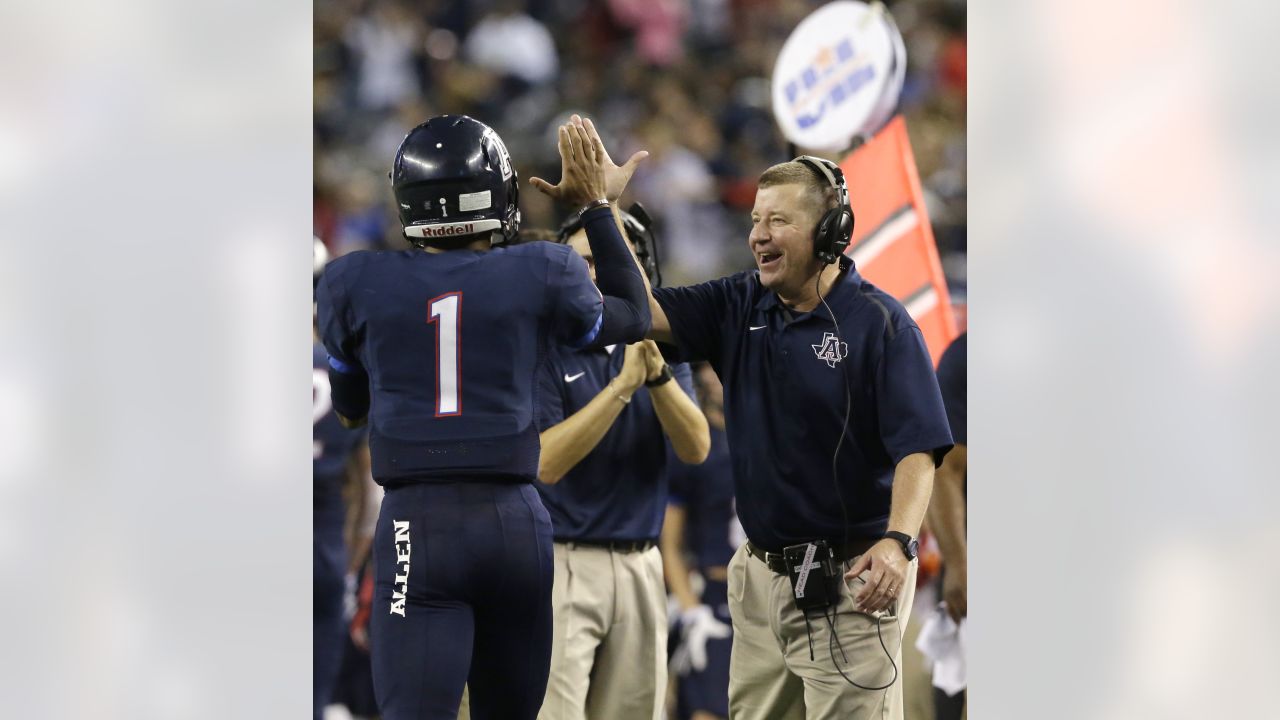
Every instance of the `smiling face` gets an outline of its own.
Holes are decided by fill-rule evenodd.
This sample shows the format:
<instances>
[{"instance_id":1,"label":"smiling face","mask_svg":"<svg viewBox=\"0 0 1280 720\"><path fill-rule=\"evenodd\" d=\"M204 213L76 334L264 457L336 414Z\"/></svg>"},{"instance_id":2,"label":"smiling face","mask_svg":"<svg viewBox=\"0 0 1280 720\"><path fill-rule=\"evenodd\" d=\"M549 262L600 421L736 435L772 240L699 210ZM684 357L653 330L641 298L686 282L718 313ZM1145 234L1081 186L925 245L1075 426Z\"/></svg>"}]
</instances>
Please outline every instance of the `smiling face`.
<instances>
[{"instance_id":1,"label":"smiling face","mask_svg":"<svg viewBox=\"0 0 1280 720\"><path fill-rule=\"evenodd\" d=\"M809 196L810 189L802 184L789 183L778 185L771 185L758 189L752 213L752 228L749 238L749 245L759 269L762 284L778 293L784 299L802 294L806 283L812 283L814 276L822 268L822 263L814 256L813 233L820 216L816 204Z\"/></svg>"}]
</instances>

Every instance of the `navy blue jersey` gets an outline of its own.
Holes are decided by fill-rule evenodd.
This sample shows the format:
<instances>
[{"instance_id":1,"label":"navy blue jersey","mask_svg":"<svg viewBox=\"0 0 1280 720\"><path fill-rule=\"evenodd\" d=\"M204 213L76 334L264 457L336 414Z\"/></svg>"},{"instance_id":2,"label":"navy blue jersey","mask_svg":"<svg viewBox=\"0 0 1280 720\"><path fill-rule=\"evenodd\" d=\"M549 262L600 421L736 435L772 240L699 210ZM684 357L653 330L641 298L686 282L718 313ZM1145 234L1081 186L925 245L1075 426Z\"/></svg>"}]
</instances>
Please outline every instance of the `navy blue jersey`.
<instances>
[{"instance_id":1,"label":"navy blue jersey","mask_svg":"<svg viewBox=\"0 0 1280 720\"><path fill-rule=\"evenodd\" d=\"M967 444L967 331L955 339L944 353L939 363L937 374L941 392L954 441L958 444Z\"/></svg>"},{"instance_id":2,"label":"navy blue jersey","mask_svg":"<svg viewBox=\"0 0 1280 720\"><path fill-rule=\"evenodd\" d=\"M727 431L733 463L738 514L748 538L769 552L818 538L839 542L845 535L839 498L843 500L850 538L878 538L887 528L894 468L905 456L919 452L932 453L937 463L952 443L930 356L918 327L899 302L849 268L825 298L839 323L838 331L830 312L821 303L811 312L793 312L760 283L756 270L693 286L654 289L654 295L666 313L682 359L709 361L723 383ZM839 494L832 465L847 409L850 423L838 456Z\"/></svg>"},{"instance_id":3,"label":"navy blue jersey","mask_svg":"<svg viewBox=\"0 0 1280 720\"><path fill-rule=\"evenodd\" d=\"M381 484L465 478L535 480L538 461L538 435L533 421L535 372L549 348L559 343L586 344L600 328L604 300L589 278L585 261L566 246L539 242L483 252L463 250L435 253L418 250L349 254L329 263L317 289L319 327L332 367L341 372L368 373L370 392L369 421L373 476Z\"/></svg>"},{"instance_id":4,"label":"navy blue jersey","mask_svg":"<svg viewBox=\"0 0 1280 720\"><path fill-rule=\"evenodd\" d=\"M711 448L707 458L701 465L687 465L672 458L670 477L670 503L684 507L686 514L686 548L693 554L700 569L727 566L734 553L745 539L735 511L733 477L731 461L726 433L713 427L711 431Z\"/></svg>"},{"instance_id":5,"label":"navy blue jersey","mask_svg":"<svg viewBox=\"0 0 1280 720\"><path fill-rule=\"evenodd\" d=\"M350 430L343 427L332 409L330 381L328 376L326 353L320 345L313 345L313 501L317 516L337 514L340 528L342 508L341 493L352 454L366 436L364 429Z\"/></svg>"},{"instance_id":6,"label":"navy blue jersey","mask_svg":"<svg viewBox=\"0 0 1280 720\"><path fill-rule=\"evenodd\" d=\"M596 447L555 485L537 484L553 524L556 540L657 540L664 515L667 492L666 440L647 389L639 388ZM575 351L565 348L552 352L539 379L540 404L537 422L540 431L557 424L586 406L622 369L625 354L623 346L611 346L612 352L607 349ZM692 398L694 394L689 366L679 363L672 368L676 383Z\"/></svg>"}]
</instances>

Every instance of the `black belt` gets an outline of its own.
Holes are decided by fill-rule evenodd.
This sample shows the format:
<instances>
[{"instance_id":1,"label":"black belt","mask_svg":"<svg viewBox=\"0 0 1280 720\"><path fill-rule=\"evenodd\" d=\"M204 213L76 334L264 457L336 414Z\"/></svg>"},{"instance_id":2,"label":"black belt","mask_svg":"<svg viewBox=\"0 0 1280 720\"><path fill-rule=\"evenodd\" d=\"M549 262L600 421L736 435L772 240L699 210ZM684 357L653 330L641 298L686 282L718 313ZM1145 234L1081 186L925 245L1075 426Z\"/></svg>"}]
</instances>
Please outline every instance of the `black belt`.
<instances>
[{"instance_id":1,"label":"black belt","mask_svg":"<svg viewBox=\"0 0 1280 720\"><path fill-rule=\"evenodd\" d=\"M617 540L595 540L561 539L557 538L554 542L579 546L599 548L617 552L640 552L655 547L656 543L650 540L621 541Z\"/></svg>"},{"instance_id":2,"label":"black belt","mask_svg":"<svg viewBox=\"0 0 1280 720\"><path fill-rule=\"evenodd\" d=\"M840 550L840 543L831 543L832 553L836 561L847 562L869 550L880 539L852 539ZM765 564L769 569L777 574L788 575L788 570L783 554L767 552L747 540L746 547L747 553Z\"/></svg>"}]
</instances>

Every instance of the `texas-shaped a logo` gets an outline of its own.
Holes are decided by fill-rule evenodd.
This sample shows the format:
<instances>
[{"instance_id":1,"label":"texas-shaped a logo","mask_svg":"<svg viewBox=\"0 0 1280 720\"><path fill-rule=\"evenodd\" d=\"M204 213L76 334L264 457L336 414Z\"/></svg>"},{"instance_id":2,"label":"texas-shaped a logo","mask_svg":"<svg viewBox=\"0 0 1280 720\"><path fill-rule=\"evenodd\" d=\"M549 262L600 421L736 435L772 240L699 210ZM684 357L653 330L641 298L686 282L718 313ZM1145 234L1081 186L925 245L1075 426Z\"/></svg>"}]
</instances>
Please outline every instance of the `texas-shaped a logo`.
<instances>
[{"instance_id":1,"label":"texas-shaped a logo","mask_svg":"<svg viewBox=\"0 0 1280 720\"><path fill-rule=\"evenodd\" d=\"M834 368L837 362L840 362L847 354L847 343L840 341L836 335L830 332L826 332L819 344L811 345L818 359L826 361L829 366Z\"/></svg>"}]
</instances>

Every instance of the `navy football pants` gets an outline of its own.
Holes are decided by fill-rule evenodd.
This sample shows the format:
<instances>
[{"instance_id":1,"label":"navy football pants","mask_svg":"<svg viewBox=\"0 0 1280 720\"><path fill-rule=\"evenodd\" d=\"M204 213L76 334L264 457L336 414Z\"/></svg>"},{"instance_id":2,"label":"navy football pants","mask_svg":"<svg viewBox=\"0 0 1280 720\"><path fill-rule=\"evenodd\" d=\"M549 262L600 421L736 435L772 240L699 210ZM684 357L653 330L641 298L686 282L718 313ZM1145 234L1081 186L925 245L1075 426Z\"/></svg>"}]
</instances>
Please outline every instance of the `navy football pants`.
<instances>
[{"instance_id":1,"label":"navy football pants","mask_svg":"<svg viewBox=\"0 0 1280 720\"><path fill-rule=\"evenodd\" d=\"M313 720L320 720L325 706L330 702L341 660L346 627L342 616L344 587L345 555L341 532L342 509L339 505L336 512L323 515L318 511L315 516L315 532L313 540Z\"/></svg>"},{"instance_id":2,"label":"navy football pants","mask_svg":"<svg viewBox=\"0 0 1280 720\"><path fill-rule=\"evenodd\" d=\"M729 668L733 637L708 639L706 644L707 666L701 671L691 671L690 675L679 677L677 685L677 697L678 717L687 719L699 710L724 718L729 717L728 702ZM716 618L732 628L727 602L727 581L707 580L701 598L702 603L711 607Z\"/></svg>"},{"instance_id":3,"label":"navy football pants","mask_svg":"<svg viewBox=\"0 0 1280 720\"><path fill-rule=\"evenodd\" d=\"M455 720L464 685L469 685L471 713L473 720L534 720L544 697L550 666L552 625L553 542L551 522L533 485L460 482L419 484L387 490L380 510L373 550L375 587L371 618L371 646L375 693L384 720Z\"/></svg>"}]
</instances>

